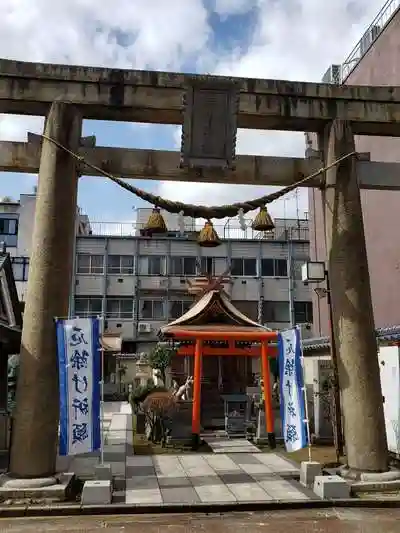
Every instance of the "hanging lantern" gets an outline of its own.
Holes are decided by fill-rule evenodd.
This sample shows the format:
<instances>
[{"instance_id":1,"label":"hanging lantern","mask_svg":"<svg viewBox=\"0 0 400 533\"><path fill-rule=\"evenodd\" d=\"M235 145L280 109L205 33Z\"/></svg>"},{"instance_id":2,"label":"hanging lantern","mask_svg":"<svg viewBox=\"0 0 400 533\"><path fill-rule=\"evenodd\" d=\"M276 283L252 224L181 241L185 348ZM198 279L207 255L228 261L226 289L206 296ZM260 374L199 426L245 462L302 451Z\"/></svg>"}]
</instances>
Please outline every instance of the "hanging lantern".
<instances>
[{"instance_id":1,"label":"hanging lantern","mask_svg":"<svg viewBox=\"0 0 400 533\"><path fill-rule=\"evenodd\" d=\"M275 227L274 223L268 211L266 206L260 207L260 209L252 224L252 229L258 231L272 231Z\"/></svg>"},{"instance_id":2,"label":"hanging lantern","mask_svg":"<svg viewBox=\"0 0 400 533\"><path fill-rule=\"evenodd\" d=\"M220 245L221 241L218 236L218 235L213 226L212 222L209 219L205 224L203 228L200 232L197 240L199 245L203 247L216 247Z\"/></svg>"},{"instance_id":3,"label":"hanging lantern","mask_svg":"<svg viewBox=\"0 0 400 533\"><path fill-rule=\"evenodd\" d=\"M159 208L154 207L144 228L145 232L149 234L163 233L167 233L167 228L163 217L161 213Z\"/></svg>"}]
</instances>

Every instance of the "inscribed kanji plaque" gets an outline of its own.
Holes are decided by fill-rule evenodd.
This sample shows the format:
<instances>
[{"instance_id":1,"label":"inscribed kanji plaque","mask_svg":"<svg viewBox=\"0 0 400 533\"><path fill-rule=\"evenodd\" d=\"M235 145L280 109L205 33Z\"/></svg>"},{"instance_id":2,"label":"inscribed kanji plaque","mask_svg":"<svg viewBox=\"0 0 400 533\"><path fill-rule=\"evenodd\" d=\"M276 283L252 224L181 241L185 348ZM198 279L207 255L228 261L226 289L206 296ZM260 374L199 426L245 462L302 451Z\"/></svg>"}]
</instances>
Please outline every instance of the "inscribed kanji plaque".
<instances>
[{"instance_id":1,"label":"inscribed kanji plaque","mask_svg":"<svg viewBox=\"0 0 400 533\"><path fill-rule=\"evenodd\" d=\"M201 80L195 79L187 88L184 101L184 118L182 130L181 153L181 166L187 168L209 168L232 169L234 164L236 144L237 122L237 117L239 102L239 88L237 84L228 80L219 81L211 80Z\"/></svg>"}]
</instances>

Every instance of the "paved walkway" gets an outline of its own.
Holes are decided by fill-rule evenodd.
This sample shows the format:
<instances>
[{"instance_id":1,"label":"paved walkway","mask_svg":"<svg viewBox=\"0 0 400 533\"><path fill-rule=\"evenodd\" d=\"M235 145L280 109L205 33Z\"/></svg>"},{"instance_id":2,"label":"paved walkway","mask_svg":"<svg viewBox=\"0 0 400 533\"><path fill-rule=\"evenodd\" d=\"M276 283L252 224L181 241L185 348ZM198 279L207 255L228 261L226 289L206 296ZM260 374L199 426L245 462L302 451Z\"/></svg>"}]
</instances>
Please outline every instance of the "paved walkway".
<instances>
[{"instance_id":1,"label":"paved walkway","mask_svg":"<svg viewBox=\"0 0 400 533\"><path fill-rule=\"evenodd\" d=\"M205 442L209 445L213 453L231 453L235 452L246 453L258 453L261 451L252 443L244 438L234 438L230 439L225 437L216 437L205 435L204 438Z\"/></svg>"},{"instance_id":2,"label":"paved walkway","mask_svg":"<svg viewBox=\"0 0 400 533\"><path fill-rule=\"evenodd\" d=\"M298 468L289 461L275 453L262 453L252 444L244 439L229 439L223 438L207 439L215 453L203 454L170 454L150 456L136 456L133 452L133 438L131 408L128 403L105 403L103 427L105 441L104 462L111 465L114 482L113 502L141 505L157 504L164 505L175 503L215 503L248 502L279 500L304 500L312 498L312 493L303 488L295 479L299 474ZM93 478L95 466L100 462L99 452L75 457L59 458L58 471L71 471L84 480Z\"/></svg>"},{"instance_id":3,"label":"paved walkway","mask_svg":"<svg viewBox=\"0 0 400 533\"><path fill-rule=\"evenodd\" d=\"M219 454L204 454L137 456L126 457L126 488L125 503L138 505L184 503L182 504L211 503L250 502L277 500L308 500L313 495L292 478L298 474L298 470L293 464L274 453L221 453Z\"/></svg>"},{"instance_id":4,"label":"paved walkway","mask_svg":"<svg viewBox=\"0 0 400 533\"><path fill-rule=\"evenodd\" d=\"M133 455L132 409L130 405L126 402L108 402L104 404L103 431L105 445L104 448L104 462L110 464L115 480L115 485L116 491L125 490L125 475L126 457ZM57 464L57 470L60 472L72 472L82 479L93 479L95 466L100 463L100 452L93 453L67 457L58 457Z\"/></svg>"}]
</instances>

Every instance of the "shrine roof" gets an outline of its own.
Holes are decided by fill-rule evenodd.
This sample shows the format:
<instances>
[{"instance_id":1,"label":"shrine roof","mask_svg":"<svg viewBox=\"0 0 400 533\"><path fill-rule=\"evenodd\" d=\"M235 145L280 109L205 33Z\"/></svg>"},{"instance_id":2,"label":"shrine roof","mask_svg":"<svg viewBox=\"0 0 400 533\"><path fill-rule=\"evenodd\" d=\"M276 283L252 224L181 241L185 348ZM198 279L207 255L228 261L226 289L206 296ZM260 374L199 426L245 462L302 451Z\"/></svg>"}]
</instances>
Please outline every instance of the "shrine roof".
<instances>
[{"instance_id":1,"label":"shrine roof","mask_svg":"<svg viewBox=\"0 0 400 533\"><path fill-rule=\"evenodd\" d=\"M258 333L261 331L270 331L268 328L252 320L241 312L233 305L224 291L216 290L211 290L205 294L185 313L177 319L162 327L160 331L160 335L170 335L180 330L193 331L226 332L231 331L240 334L241 332Z\"/></svg>"}]
</instances>

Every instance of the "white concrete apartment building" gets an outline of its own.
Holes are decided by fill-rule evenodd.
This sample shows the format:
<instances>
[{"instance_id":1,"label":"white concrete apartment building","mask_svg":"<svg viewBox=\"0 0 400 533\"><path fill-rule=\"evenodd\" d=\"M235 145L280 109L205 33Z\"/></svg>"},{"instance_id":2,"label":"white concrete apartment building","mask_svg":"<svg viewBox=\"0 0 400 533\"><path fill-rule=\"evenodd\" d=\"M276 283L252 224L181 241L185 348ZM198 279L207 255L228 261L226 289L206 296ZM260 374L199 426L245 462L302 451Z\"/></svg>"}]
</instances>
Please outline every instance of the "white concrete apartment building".
<instances>
[{"instance_id":1,"label":"white concrete apartment building","mask_svg":"<svg viewBox=\"0 0 400 533\"><path fill-rule=\"evenodd\" d=\"M308 220L276 219L274 232L267 235L255 232L249 228L244 233L234 221L215 227L223 243L215 248L202 248L196 242L198 227L192 219L185 219L183 228L176 217L165 216L169 233L150 238L140 236L140 229L147 220L150 209L138 209L136 224L91 223L79 212L76 242L75 272L71 294L71 314L77 316L104 315L107 333L120 335L122 340L122 352L125 356L130 380L138 379L136 366L128 363L138 359L133 354L148 353L157 341L157 333L162 325L184 313L194 301L187 291L187 281L205 273L218 276L228 270L232 282L224 286L235 306L250 317L272 328L282 329L292 324L305 324L305 336L309 331L308 324L313 323L310 289L301 282L300 267L309 257ZM20 202L0 202L0 241L4 241L13 256L14 270L21 299L25 298L30 250L30 239L33 226L35 195L21 195Z\"/></svg>"}]
</instances>

